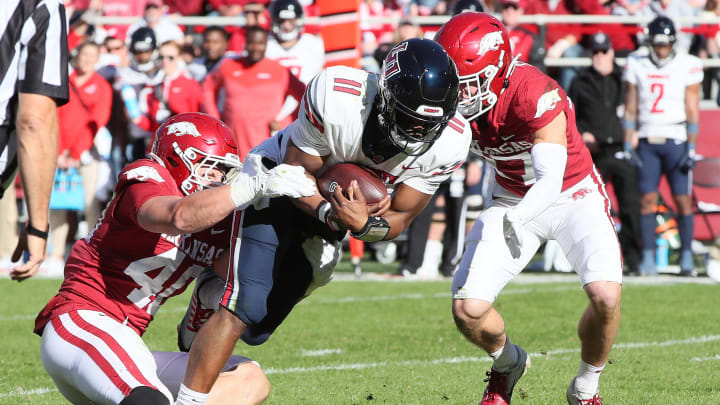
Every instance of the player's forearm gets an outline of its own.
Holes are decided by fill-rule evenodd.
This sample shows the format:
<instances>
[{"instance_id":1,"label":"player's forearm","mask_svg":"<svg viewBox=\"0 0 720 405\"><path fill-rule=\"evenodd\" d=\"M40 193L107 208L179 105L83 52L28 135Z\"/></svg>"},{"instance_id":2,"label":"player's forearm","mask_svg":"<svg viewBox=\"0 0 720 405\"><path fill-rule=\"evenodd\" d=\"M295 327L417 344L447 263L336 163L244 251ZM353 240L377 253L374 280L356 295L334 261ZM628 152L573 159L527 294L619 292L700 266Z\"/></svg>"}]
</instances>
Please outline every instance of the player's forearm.
<instances>
[{"instance_id":1,"label":"player's forearm","mask_svg":"<svg viewBox=\"0 0 720 405\"><path fill-rule=\"evenodd\" d=\"M35 228L44 231L48 229L49 202L54 180L54 176L57 158L58 123L55 102L47 97L31 94L20 94L17 124L19 168L25 194L30 224Z\"/></svg>"},{"instance_id":2,"label":"player's forearm","mask_svg":"<svg viewBox=\"0 0 720 405\"><path fill-rule=\"evenodd\" d=\"M634 142L634 137L636 136L637 126L637 91L634 85L627 83L626 84L625 107L622 125L624 130L624 142Z\"/></svg>"},{"instance_id":3,"label":"player's forearm","mask_svg":"<svg viewBox=\"0 0 720 405\"><path fill-rule=\"evenodd\" d=\"M206 229L219 222L233 212L236 207L232 199L231 194L230 185L225 185L220 187L212 188L195 193L178 200L173 207L171 221L174 231L172 234L184 234L197 232Z\"/></svg>"},{"instance_id":4,"label":"player's forearm","mask_svg":"<svg viewBox=\"0 0 720 405\"><path fill-rule=\"evenodd\" d=\"M562 190L564 175L567 159L567 149L562 145L551 143L539 143L534 146L532 151L533 165L536 176L536 182L527 192L520 202L514 207L510 209L513 215L521 224L525 224L543 212L558 199Z\"/></svg>"},{"instance_id":5,"label":"player's forearm","mask_svg":"<svg viewBox=\"0 0 720 405\"><path fill-rule=\"evenodd\" d=\"M686 92L686 111L687 133L688 143L696 144L699 131L699 104L700 100L699 91L699 84L694 87L690 87Z\"/></svg>"}]
</instances>

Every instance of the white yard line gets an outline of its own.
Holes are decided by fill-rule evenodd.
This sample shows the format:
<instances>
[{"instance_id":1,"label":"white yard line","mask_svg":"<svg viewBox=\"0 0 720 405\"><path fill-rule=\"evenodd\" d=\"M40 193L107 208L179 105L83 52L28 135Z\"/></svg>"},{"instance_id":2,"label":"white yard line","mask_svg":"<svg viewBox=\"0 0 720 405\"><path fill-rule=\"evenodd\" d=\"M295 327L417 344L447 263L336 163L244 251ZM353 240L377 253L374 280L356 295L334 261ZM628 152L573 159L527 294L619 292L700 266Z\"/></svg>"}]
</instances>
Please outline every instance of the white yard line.
<instances>
[{"instance_id":1,"label":"white yard line","mask_svg":"<svg viewBox=\"0 0 720 405\"><path fill-rule=\"evenodd\" d=\"M711 361L720 360L720 354L713 356L705 357L699 358L701 357L695 357L690 360L692 361L700 362L707 361Z\"/></svg>"},{"instance_id":2,"label":"white yard line","mask_svg":"<svg viewBox=\"0 0 720 405\"><path fill-rule=\"evenodd\" d=\"M53 387L41 387L43 388L38 388L27 390L20 388L16 388L16 389L6 393L0 393L0 398L30 395L42 395L48 393L55 392L58 390Z\"/></svg>"},{"instance_id":3,"label":"white yard line","mask_svg":"<svg viewBox=\"0 0 720 405\"><path fill-rule=\"evenodd\" d=\"M428 360L389 361L365 363L355 363L309 367L296 367L279 369L269 368L264 370L266 374L279 374L302 373L326 371L355 370L388 366L426 366L439 364L476 363L489 363L490 359L485 356L480 357L470 356L462 356ZM720 341L720 335L709 335L677 340L670 340L659 342L636 342L615 344L613 349L640 349L650 347L663 347L713 342ZM28 390L17 388L5 393L0 393L0 398L21 396L40 395L58 391L52 387L42 387ZM534 358L547 358L553 356L579 352L579 348L558 348L545 352L528 354ZM691 359L695 361L720 360L720 355L708 357Z\"/></svg>"},{"instance_id":4,"label":"white yard line","mask_svg":"<svg viewBox=\"0 0 720 405\"><path fill-rule=\"evenodd\" d=\"M424 366L438 364L448 364L473 362L490 362L490 358L485 356L481 357L454 357L431 360L414 360L395 362L388 362L356 363L332 365L327 365L312 367L297 367L281 369L269 368L264 370L266 374L278 374L303 373L321 371L348 370L354 370L387 366ZM720 335L710 335L677 340L671 340L659 342L636 342L615 344L612 349L640 349L650 347L662 347L693 344L700 344L709 342L720 341ZM560 348L538 353L530 353L529 355L534 358L547 358L553 356L580 352L579 348Z\"/></svg>"},{"instance_id":5,"label":"white yard line","mask_svg":"<svg viewBox=\"0 0 720 405\"><path fill-rule=\"evenodd\" d=\"M309 350L301 349L301 355L304 356L311 357L324 356L334 354L340 354L344 352L344 350L342 349L329 349Z\"/></svg>"}]
</instances>

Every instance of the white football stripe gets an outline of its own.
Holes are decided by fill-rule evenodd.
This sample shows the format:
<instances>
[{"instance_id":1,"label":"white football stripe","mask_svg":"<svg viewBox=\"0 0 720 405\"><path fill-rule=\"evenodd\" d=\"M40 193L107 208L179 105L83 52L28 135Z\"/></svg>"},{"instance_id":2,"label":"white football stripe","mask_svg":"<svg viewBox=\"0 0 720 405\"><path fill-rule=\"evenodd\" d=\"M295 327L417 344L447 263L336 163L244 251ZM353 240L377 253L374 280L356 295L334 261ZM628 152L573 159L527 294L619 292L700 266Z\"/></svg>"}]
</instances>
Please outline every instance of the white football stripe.
<instances>
[{"instance_id":1,"label":"white football stripe","mask_svg":"<svg viewBox=\"0 0 720 405\"><path fill-rule=\"evenodd\" d=\"M348 364L329 365L314 367L297 367L281 369L269 368L264 370L266 374L285 374L305 372L345 370L353 370L378 367L391 365L395 366L449 364L453 364L470 362L489 363L491 359L487 357L463 356L461 357L453 357L431 360L416 360L397 362L352 363ZM613 349L633 349L660 346L672 346L704 343L716 341L720 341L720 335L709 335L707 336L693 337L680 340L671 340L660 342L639 342L614 344ZM0 398L27 395L38 395L58 391L53 388L43 387L29 390L20 388L4 393L0 393ZM579 348L575 349L556 349L541 353L530 353L530 357L544 358L560 354L579 352ZM693 358L692 361L720 360L720 354L711 357L701 358Z\"/></svg>"},{"instance_id":2,"label":"white football stripe","mask_svg":"<svg viewBox=\"0 0 720 405\"><path fill-rule=\"evenodd\" d=\"M20 388L10 391L6 393L0 393L0 398L17 396L21 396L40 395L57 391L57 389L53 387L43 387L27 390Z\"/></svg>"},{"instance_id":3,"label":"white football stripe","mask_svg":"<svg viewBox=\"0 0 720 405\"><path fill-rule=\"evenodd\" d=\"M321 371L348 370L354 370L387 366L424 366L438 364L449 364L473 362L483 363L492 361L489 357L463 357L465 356L428 360L413 360L397 362L390 362L356 363L332 365L326 365L314 367L297 367L281 369L270 368L265 370L265 374L278 374L303 373ZM660 342L636 342L615 344L612 349L637 349L650 347L683 345L692 344L698 344L716 341L720 341L720 335L710 335L677 340L671 340ZM581 348L577 348L555 349L539 353L528 353L532 358L545 358L557 355L569 353L579 353Z\"/></svg>"},{"instance_id":4,"label":"white football stripe","mask_svg":"<svg viewBox=\"0 0 720 405\"><path fill-rule=\"evenodd\" d=\"M707 361L720 360L720 354L718 354L718 355L706 357L695 357L690 360L692 361L696 361L700 362L703 361Z\"/></svg>"},{"instance_id":5,"label":"white football stripe","mask_svg":"<svg viewBox=\"0 0 720 405\"><path fill-rule=\"evenodd\" d=\"M344 350L342 349L329 349L309 350L301 349L301 355L310 357L317 356L323 356L333 354L339 354L344 352Z\"/></svg>"}]
</instances>

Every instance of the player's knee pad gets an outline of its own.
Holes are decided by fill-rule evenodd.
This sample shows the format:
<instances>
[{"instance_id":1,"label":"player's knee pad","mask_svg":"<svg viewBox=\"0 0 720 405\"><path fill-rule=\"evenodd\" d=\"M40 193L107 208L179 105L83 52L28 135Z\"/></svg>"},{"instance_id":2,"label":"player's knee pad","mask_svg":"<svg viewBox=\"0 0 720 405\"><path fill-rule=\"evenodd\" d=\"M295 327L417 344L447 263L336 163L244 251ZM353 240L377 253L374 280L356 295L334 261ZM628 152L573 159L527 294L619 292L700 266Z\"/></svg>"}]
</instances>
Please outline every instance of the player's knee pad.
<instances>
[{"instance_id":1,"label":"player's knee pad","mask_svg":"<svg viewBox=\"0 0 720 405\"><path fill-rule=\"evenodd\" d=\"M255 346L260 345L264 343L268 340L272 333L272 331L255 331L251 328L241 335L241 339L248 345Z\"/></svg>"},{"instance_id":2,"label":"player's knee pad","mask_svg":"<svg viewBox=\"0 0 720 405\"><path fill-rule=\"evenodd\" d=\"M170 400L161 392L153 388L145 386L140 386L133 389L126 398L122 400L119 405L170 405Z\"/></svg>"}]
</instances>

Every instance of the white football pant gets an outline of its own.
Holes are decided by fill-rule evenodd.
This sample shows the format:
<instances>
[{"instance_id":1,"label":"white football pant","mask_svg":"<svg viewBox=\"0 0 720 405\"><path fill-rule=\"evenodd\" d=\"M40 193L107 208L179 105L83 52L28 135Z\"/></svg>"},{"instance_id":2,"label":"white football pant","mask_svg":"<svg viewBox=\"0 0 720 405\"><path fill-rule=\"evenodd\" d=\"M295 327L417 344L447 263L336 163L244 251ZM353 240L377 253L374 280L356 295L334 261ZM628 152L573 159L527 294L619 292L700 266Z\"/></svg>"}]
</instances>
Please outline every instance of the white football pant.
<instances>
[{"instance_id":1,"label":"white football pant","mask_svg":"<svg viewBox=\"0 0 720 405\"><path fill-rule=\"evenodd\" d=\"M470 298L493 302L508 282L523 270L544 242L555 238L584 285L596 281L607 281L622 282L622 261L619 243L610 211L610 203L600 176L593 167L593 172L577 184L561 193L560 198L546 210L521 228L521 256L517 259L513 259L505 242L503 234L503 217L507 208L516 205L520 198L496 186L492 205L479 216L467 237L465 252L458 270L454 277L452 287L453 298L458 299Z\"/></svg>"},{"instance_id":2,"label":"white football pant","mask_svg":"<svg viewBox=\"0 0 720 405\"><path fill-rule=\"evenodd\" d=\"M129 327L100 312L88 310L79 310L66 313L52 319L44 328L41 344L42 364L62 394L73 404L119 404L135 387L146 386L159 390L173 403L172 395L157 377L156 364L153 356L138 334Z\"/></svg>"}]
</instances>

